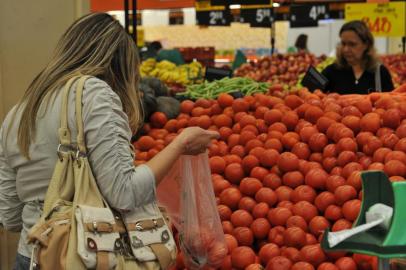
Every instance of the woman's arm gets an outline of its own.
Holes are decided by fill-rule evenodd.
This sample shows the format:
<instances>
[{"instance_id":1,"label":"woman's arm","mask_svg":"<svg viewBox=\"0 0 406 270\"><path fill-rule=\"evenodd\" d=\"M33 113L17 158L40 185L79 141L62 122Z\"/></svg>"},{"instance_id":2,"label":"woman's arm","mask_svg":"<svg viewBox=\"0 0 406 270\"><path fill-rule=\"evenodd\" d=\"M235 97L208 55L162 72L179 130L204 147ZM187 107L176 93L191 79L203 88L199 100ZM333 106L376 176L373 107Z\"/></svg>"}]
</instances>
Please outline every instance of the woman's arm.
<instances>
[{"instance_id":1,"label":"woman's arm","mask_svg":"<svg viewBox=\"0 0 406 270\"><path fill-rule=\"evenodd\" d=\"M4 150L4 144L3 129L0 129L0 223L2 223L6 230L15 231L20 231L22 227L22 212L23 204L18 197L16 189L16 172L9 166Z\"/></svg>"},{"instance_id":2,"label":"woman's arm","mask_svg":"<svg viewBox=\"0 0 406 270\"><path fill-rule=\"evenodd\" d=\"M86 80L83 101L83 113L85 136L89 161L101 192L112 207L125 210L131 210L139 206L155 200L155 190L156 186L181 154L196 154L205 151L208 143L219 134L215 132L207 131L200 128L187 128L174 139L172 143L165 148L146 164L134 167L132 152L129 146L131 135L127 117L123 110L120 99L106 83L96 78ZM70 113L70 128L75 127L75 116ZM74 104L72 99L69 104Z\"/></svg>"},{"instance_id":3,"label":"woman's arm","mask_svg":"<svg viewBox=\"0 0 406 270\"><path fill-rule=\"evenodd\" d=\"M392 91L394 88L391 75L387 68L383 65L381 65L380 68L381 77L381 81L382 91L385 92Z\"/></svg>"}]
</instances>

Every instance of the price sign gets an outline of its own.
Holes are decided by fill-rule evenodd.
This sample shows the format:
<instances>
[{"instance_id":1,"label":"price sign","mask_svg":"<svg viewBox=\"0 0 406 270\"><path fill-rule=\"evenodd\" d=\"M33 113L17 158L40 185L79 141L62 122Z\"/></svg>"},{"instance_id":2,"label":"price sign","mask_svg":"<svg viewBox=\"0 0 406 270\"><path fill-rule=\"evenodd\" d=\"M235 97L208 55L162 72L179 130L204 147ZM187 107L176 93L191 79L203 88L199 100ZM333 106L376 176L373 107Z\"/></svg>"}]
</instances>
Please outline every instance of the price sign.
<instances>
[{"instance_id":1,"label":"price sign","mask_svg":"<svg viewBox=\"0 0 406 270\"><path fill-rule=\"evenodd\" d=\"M290 8L290 27L305 27L318 26L318 20L323 19L329 19L329 11L327 5L319 4L321 5L292 5Z\"/></svg>"},{"instance_id":2,"label":"price sign","mask_svg":"<svg viewBox=\"0 0 406 270\"><path fill-rule=\"evenodd\" d=\"M250 26L255 27L267 27L267 28L271 27L273 20L273 15L272 8L268 7L266 8L251 8L241 9L241 22L248 23L250 23Z\"/></svg>"},{"instance_id":3,"label":"price sign","mask_svg":"<svg viewBox=\"0 0 406 270\"><path fill-rule=\"evenodd\" d=\"M226 26L230 25L231 21L231 13L227 10L214 10L210 11L200 11L196 12L196 17L197 23L198 25L213 26Z\"/></svg>"},{"instance_id":4,"label":"price sign","mask_svg":"<svg viewBox=\"0 0 406 270\"><path fill-rule=\"evenodd\" d=\"M231 12L223 6L212 6L209 1L196 1L195 3L196 13L196 17L197 25L214 26L226 26L230 25L232 18Z\"/></svg>"},{"instance_id":5,"label":"price sign","mask_svg":"<svg viewBox=\"0 0 406 270\"><path fill-rule=\"evenodd\" d=\"M346 4L345 9L345 21L356 20L363 20L368 26L374 36L392 37L399 37L406 36L406 2L391 2L382 4L372 3Z\"/></svg>"},{"instance_id":6,"label":"price sign","mask_svg":"<svg viewBox=\"0 0 406 270\"><path fill-rule=\"evenodd\" d=\"M235 4L246 5L264 5L269 4L270 1L268 0L211 0L211 4L214 5L231 5Z\"/></svg>"}]
</instances>

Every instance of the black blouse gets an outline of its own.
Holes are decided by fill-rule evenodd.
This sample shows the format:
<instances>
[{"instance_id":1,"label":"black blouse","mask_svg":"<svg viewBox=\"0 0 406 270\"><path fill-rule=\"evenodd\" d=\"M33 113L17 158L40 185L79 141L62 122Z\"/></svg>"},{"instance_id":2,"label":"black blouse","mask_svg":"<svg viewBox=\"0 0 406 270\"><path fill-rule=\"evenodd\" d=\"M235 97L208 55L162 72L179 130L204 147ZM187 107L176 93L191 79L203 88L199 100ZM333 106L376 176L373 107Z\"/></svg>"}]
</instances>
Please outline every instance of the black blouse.
<instances>
[{"instance_id":1,"label":"black blouse","mask_svg":"<svg viewBox=\"0 0 406 270\"><path fill-rule=\"evenodd\" d=\"M375 72L366 70L361 76L358 80L356 80L353 71L351 67L340 68L335 64L331 64L325 68L321 73L326 76L329 81L328 85L326 87L326 91L339 93L340 94L367 94L375 91ZM385 66L381 65L380 68L381 82L382 92L386 92L390 91L394 89L390 73Z\"/></svg>"}]
</instances>

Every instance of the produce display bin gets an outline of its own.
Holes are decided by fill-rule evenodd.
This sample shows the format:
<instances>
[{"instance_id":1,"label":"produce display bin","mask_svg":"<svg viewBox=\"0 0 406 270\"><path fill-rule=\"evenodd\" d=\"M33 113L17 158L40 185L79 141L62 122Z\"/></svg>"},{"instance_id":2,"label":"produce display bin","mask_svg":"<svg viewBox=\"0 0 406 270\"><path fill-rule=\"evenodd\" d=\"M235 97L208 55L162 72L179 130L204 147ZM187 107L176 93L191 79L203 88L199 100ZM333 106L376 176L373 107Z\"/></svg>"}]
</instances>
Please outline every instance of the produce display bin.
<instances>
[{"instance_id":1,"label":"produce display bin","mask_svg":"<svg viewBox=\"0 0 406 270\"><path fill-rule=\"evenodd\" d=\"M353 226L358 226L366 223L365 215L368 209L373 205L377 203L381 203L389 206L393 208L393 214L388 231L377 226L367 231L352 236L333 247L329 247L328 238L329 230L325 231L321 244L324 251L345 251L376 256L380 258L380 263L381 267L385 267L385 259L406 257L406 231L404 228L404 223L406 220L406 211L402 210L406 202L406 182L391 182L383 171L366 171L361 174L363 189L363 199L359 215Z\"/></svg>"}]
</instances>

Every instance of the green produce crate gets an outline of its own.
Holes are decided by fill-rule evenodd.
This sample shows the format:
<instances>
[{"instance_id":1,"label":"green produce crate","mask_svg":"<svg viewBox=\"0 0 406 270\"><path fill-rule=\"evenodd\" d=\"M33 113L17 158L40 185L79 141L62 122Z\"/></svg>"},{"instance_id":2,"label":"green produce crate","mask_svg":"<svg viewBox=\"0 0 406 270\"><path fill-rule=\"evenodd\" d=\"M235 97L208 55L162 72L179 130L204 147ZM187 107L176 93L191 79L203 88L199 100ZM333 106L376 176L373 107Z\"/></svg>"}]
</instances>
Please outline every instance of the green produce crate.
<instances>
[{"instance_id":1,"label":"green produce crate","mask_svg":"<svg viewBox=\"0 0 406 270\"><path fill-rule=\"evenodd\" d=\"M344 251L364 254L376 256L380 258L381 269L387 269L388 265L383 259L397 258L406 257L406 211L402 208L406 206L406 182L391 182L383 171L366 171L361 174L363 189L363 199L359 215L353 226L365 224L366 220L365 215L367 210L373 205L377 203L381 203L389 206L393 208L393 213L390 228L386 230L377 226L367 231L355 235L347 239L333 247L329 247L328 238L329 230L325 231L321 244L322 248L326 251Z\"/></svg>"}]
</instances>

